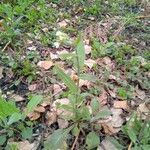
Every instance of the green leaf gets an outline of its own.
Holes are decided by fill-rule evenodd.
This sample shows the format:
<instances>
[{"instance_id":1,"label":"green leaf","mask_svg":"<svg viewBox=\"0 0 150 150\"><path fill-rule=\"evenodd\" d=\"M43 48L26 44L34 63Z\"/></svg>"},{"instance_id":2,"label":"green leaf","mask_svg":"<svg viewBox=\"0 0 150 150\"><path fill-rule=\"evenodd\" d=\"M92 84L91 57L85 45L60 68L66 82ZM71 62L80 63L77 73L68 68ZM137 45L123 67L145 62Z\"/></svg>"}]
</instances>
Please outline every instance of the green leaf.
<instances>
[{"instance_id":1,"label":"green leaf","mask_svg":"<svg viewBox=\"0 0 150 150\"><path fill-rule=\"evenodd\" d=\"M84 66L85 54L84 44L82 38L81 37L77 39L76 53L77 55L78 60L77 61L79 66L79 70L81 70L83 67Z\"/></svg>"},{"instance_id":2,"label":"green leaf","mask_svg":"<svg viewBox=\"0 0 150 150\"><path fill-rule=\"evenodd\" d=\"M150 150L150 144L148 145L144 145L140 146L142 147L142 150Z\"/></svg>"},{"instance_id":3,"label":"green leaf","mask_svg":"<svg viewBox=\"0 0 150 150\"><path fill-rule=\"evenodd\" d=\"M56 150L62 147L65 140L68 134L73 127L72 125L71 127L70 127L66 129L59 129L55 131L54 132L52 135L50 135L44 143L44 149L47 150Z\"/></svg>"},{"instance_id":4,"label":"green leaf","mask_svg":"<svg viewBox=\"0 0 150 150\"><path fill-rule=\"evenodd\" d=\"M0 97L0 119L3 118L7 117L11 115L16 112L16 113L20 111L19 110L12 101L10 102L5 101L4 99Z\"/></svg>"},{"instance_id":5,"label":"green leaf","mask_svg":"<svg viewBox=\"0 0 150 150\"><path fill-rule=\"evenodd\" d=\"M87 74L81 74L79 78L79 79L86 80L94 82L98 80L96 76L95 75Z\"/></svg>"},{"instance_id":6,"label":"green leaf","mask_svg":"<svg viewBox=\"0 0 150 150\"><path fill-rule=\"evenodd\" d=\"M136 134L133 129L132 130L131 128L127 130L127 133L129 137L133 143L136 143L137 138Z\"/></svg>"},{"instance_id":7,"label":"green leaf","mask_svg":"<svg viewBox=\"0 0 150 150\"><path fill-rule=\"evenodd\" d=\"M28 127L26 129L25 127L21 133L22 137L25 139L31 139L32 138L33 130L32 128Z\"/></svg>"},{"instance_id":8,"label":"green leaf","mask_svg":"<svg viewBox=\"0 0 150 150\"><path fill-rule=\"evenodd\" d=\"M99 112L95 115L97 116L94 116L91 120L91 122L93 122L99 119L105 118L111 115L111 112L109 111L102 111L100 112Z\"/></svg>"},{"instance_id":9,"label":"green leaf","mask_svg":"<svg viewBox=\"0 0 150 150\"><path fill-rule=\"evenodd\" d=\"M2 146L6 141L6 135L1 135L0 138L0 146Z\"/></svg>"},{"instance_id":10,"label":"green leaf","mask_svg":"<svg viewBox=\"0 0 150 150\"><path fill-rule=\"evenodd\" d=\"M42 101L43 97L42 95L33 95L30 101L28 102L26 110L26 113L28 113L32 112L41 101Z\"/></svg>"},{"instance_id":11,"label":"green leaf","mask_svg":"<svg viewBox=\"0 0 150 150\"><path fill-rule=\"evenodd\" d=\"M98 147L98 146L100 143L100 139L98 135L94 132L91 132L87 135L86 140L87 148L88 150Z\"/></svg>"},{"instance_id":12,"label":"green leaf","mask_svg":"<svg viewBox=\"0 0 150 150\"><path fill-rule=\"evenodd\" d=\"M71 80L70 76L69 76L62 71L62 69L58 68L60 67L55 66L55 70L58 76L70 90L71 92L76 93L78 91L78 87L76 85L73 80Z\"/></svg>"},{"instance_id":13,"label":"green leaf","mask_svg":"<svg viewBox=\"0 0 150 150\"><path fill-rule=\"evenodd\" d=\"M10 125L22 119L23 117L24 116L20 113L13 113L10 117L8 122L6 123L9 125Z\"/></svg>"},{"instance_id":14,"label":"green leaf","mask_svg":"<svg viewBox=\"0 0 150 150\"><path fill-rule=\"evenodd\" d=\"M91 115L88 107L84 106L82 106L80 110L80 116L79 117L83 119L81 120L90 120L91 119Z\"/></svg>"},{"instance_id":15,"label":"green leaf","mask_svg":"<svg viewBox=\"0 0 150 150\"><path fill-rule=\"evenodd\" d=\"M91 107L93 112L97 111L98 110L100 105L99 101L95 98L91 101Z\"/></svg>"},{"instance_id":16,"label":"green leaf","mask_svg":"<svg viewBox=\"0 0 150 150\"><path fill-rule=\"evenodd\" d=\"M72 130L72 134L75 136L78 136L80 131L78 127L77 128L77 124Z\"/></svg>"}]
</instances>

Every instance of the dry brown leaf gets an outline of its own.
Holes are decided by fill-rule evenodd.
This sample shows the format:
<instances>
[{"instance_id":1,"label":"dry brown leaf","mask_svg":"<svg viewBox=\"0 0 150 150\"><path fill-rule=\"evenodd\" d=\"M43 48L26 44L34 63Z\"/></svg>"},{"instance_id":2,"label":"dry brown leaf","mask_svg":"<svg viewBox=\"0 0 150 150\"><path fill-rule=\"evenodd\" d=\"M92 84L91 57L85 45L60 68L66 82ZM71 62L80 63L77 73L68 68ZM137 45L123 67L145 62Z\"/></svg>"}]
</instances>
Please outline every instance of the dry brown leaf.
<instances>
[{"instance_id":1,"label":"dry brown leaf","mask_svg":"<svg viewBox=\"0 0 150 150\"><path fill-rule=\"evenodd\" d=\"M59 86L61 85L55 84L53 86L53 94L55 95L59 93L61 90L62 92L62 88Z\"/></svg>"},{"instance_id":2,"label":"dry brown leaf","mask_svg":"<svg viewBox=\"0 0 150 150\"><path fill-rule=\"evenodd\" d=\"M20 102L25 100L25 98L23 98L23 97L19 95L14 94L10 97L14 99L15 99L16 102Z\"/></svg>"},{"instance_id":3,"label":"dry brown leaf","mask_svg":"<svg viewBox=\"0 0 150 150\"><path fill-rule=\"evenodd\" d=\"M38 62L37 66L45 69L46 70L50 69L53 65L53 62L51 61L41 61L39 62Z\"/></svg>"},{"instance_id":4,"label":"dry brown leaf","mask_svg":"<svg viewBox=\"0 0 150 150\"><path fill-rule=\"evenodd\" d=\"M62 129L67 128L69 124L70 123L66 120L62 119L59 119L57 120L59 128Z\"/></svg>"},{"instance_id":5,"label":"dry brown leaf","mask_svg":"<svg viewBox=\"0 0 150 150\"><path fill-rule=\"evenodd\" d=\"M103 64L104 63L107 70L113 70L115 68L115 64L113 63L109 57L104 57L102 60Z\"/></svg>"},{"instance_id":6,"label":"dry brown leaf","mask_svg":"<svg viewBox=\"0 0 150 150\"><path fill-rule=\"evenodd\" d=\"M146 96L145 92L141 90L137 87L135 89L136 95L139 99L143 100L147 97Z\"/></svg>"},{"instance_id":7,"label":"dry brown leaf","mask_svg":"<svg viewBox=\"0 0 150 150\"><path fill-rule=\"evenodd\" d=\"M54 54L50 52L50 56L51 60L58 59L58 55L56 54Z\"/></svg>"},{"instance_id":8,"label":"dry brown leaf","mask_svg":"<svg viewBox=\"0 0 150 150\"><path fill-rule=\"evenodd\" d=\"M33 84L29 85L28 89L30 90L28 91L35 91L37 87L37 84Z\"/></svg>"},{"instance_id":9,"label":"dry brown leaf","mask_svg":"<svg viewBox=\"0 0 150 150\"><path fill-rule=\"evenodd\" d=\"M108 98L107 93L105 90L103 90L101 96L100 94L99 99L101 106L103 106L107 104L107 96Z\"/></svg>"},{"instance_id":10,"label":"dry brown leaf","mask_svg":"<svg viewBox=\"0 0 150 150\"><path fill-rule=\"evenodd\" d=\"M3 67L0 67L0 79L3 78Z\"/></svg>"},{"instance_id":11,"label":"dry brown leaf","mask_svg":"<svg viewBox=\"0 0 150 150\"><path fill-rule=\"evenodd\" d=\"M108 119L104 120L101 120L97 122L102 126L102 127L105 133L109 135L111 135L117 133L121 130L121 127L124 122L121 116L120 116L122 113L123 112L122 109L116 109L112 108L111 110L112 114L112 117L111 115Z\"/></svg>"},{"instance_id":12,"label":"dry brown leaf","mask_svg":"<svg viewBox=\"0 0 150 150\"><path fill-rule=\"evenodd\" d=\"M66 21L64 20L58 23L59 27L66 27L67 25Z\"/></svg>"},{"instance_id":13,"label":"dry brown leaf","mask_svg":"<svg viewBox=\"0 0 150 150\"><path fill-rule=\"evenodd\" d=\"M91 59L87 59L89 60L85 60L84 64L85 62L85 66L86 65L91 69L92 68L95 63L96 65L96 61Z\"/></svg>"},{"instance_id":14,"label":"dry brown leaf","mask_svg":"<svg viewBox=\"0 0 150 150\"><path fill-rule=\"evenodd\" d=\"M116 98L116 93L115 89L113 90L109 90L108 88L108 92L112 98Z\"/></svg>"},{"instance_id":15,"label":"dry brown leaf","mask_svg":"<svg viewBox=\"0 0 150 150\"><path fill-rule=\"evenodd\" d=\"M30 142L26 140L25 141L15 142L8 142L9 145L13 144L17 146L17 150L37 150L37 149L39 145L40 144L36 142L32 143L28 143Z\"/></svg>"},{"instance_id":16,"label":"dry brown leaf","mask_svg":"<svg viewBox=\"0 0 150 150\"><path fill-rule=\"evenodd\" d=\"M43 106L39 106L37 107L36 107L35 111L41 113L45 112L45 108Z\"/></svg>"},{"instance_id":17,"label":"dry brown leaf","mask_svg":"<svg viewBox=\"0 0 150 150\"><path fill-rule=\"evenodd\" d=\"M90 54L92 50L91 46L87 45L84 45L85 50L85 54Z\"/></svg>"},{"instance_id":18,"label":"dry brown leaf","mask_svg":"<svg viewBox=\"0 0 150 150\"><path fill-rule=\"evenodd\" d=\"M55 111L51 112L47 112L46 115L46 121L49 126L54 123L56 122L57 116Z\"/></svg>"},{"instance_id":19,"label":"dry brown leaf","mask_svg":"<svg viewBox=\"0 0 150 150\"><path fill-rule=\"evenodd\" d=\"M55 101L54 102L52 105L52 110L55 111L56 111L57 115L57 116L64 115L65 116L70 115L70 112L66 111L66 110L61 108L57 108L57 104L64 105L68 105L69 103L69 99L65 98L61 99L58 99Z\"/></svg>"},{"instance_id":20,"label":"dry brown leaf","mask_svg":"<svg viewBox=\"0 0 150 150\"><path fill-rule=\"evenodd\" d=\"M36 112L32 112L27 115L31 121L32 121L36 120L40 118L40 113Z\"/></svg>"},{"instance_id":21,"label":"dry brown leaf","mask_svg":"<svg viewBox=\"0 0 150 150\"><path fill-rule=\"evenodd\" d=\"M59 55L67 54L70 53L66 50L61 50L63 51L57 51L58 56Z\"/></svg>"},{"instance_id":22,"label":"dry brown leaf","mask_svg":"<svg viewBox=\"0 0 150 150\"><path fill-rule=\"evenodd\" d=\"M90 81L86 80L84 80L80 79L79 82L79 87L86 86L88 88L90 88Z\"/></svg>"},{"instance_id":23,"label":"dry brown leaf","mask_svg":"<svg viewBox=\"0 0 150 150\"><path fill-rule=\"evenodd\" d=\"M129 108L127 102L128 101L123 100L125 101L119 101L115 100L114 103L113 107L117 109L121 109L128 110Z\"/></svg>"}]
</instances>

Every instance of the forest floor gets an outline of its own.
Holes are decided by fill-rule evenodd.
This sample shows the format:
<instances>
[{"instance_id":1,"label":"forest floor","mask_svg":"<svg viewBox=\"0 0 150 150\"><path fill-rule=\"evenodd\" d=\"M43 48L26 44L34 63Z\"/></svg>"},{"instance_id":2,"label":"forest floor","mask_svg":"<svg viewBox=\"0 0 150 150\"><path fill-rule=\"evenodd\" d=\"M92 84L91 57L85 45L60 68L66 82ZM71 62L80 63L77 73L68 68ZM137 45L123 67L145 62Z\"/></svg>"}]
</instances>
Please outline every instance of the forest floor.
<instances>
[{"instance_id":1,"label":"forest floor","mask_svg":"<svg viewBox=\"0 0 150 150\"><path fill-rule=\"evenodd\" d=\"M137 2L134 0L115 1L87 0L51 0L51 3L47 0L19 0L16 2L0 2L0 106L0 149L13 150L21 149L26 150L46 149L47 150L87 150L91 149L96 150L150 150L150 10L150 5L149 1Z\"/></svg>"}]
</instances>

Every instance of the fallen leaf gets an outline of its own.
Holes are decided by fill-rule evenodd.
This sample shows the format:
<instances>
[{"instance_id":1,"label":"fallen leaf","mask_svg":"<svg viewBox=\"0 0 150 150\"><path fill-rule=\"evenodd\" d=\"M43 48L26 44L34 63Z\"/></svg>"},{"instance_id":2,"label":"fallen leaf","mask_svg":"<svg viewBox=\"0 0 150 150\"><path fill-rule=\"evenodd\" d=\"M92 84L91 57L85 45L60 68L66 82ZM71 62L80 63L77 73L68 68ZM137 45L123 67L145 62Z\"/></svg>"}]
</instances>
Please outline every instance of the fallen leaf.
<instances>
[{"instance_id":1,"label":"fallen leaf","mask_svg":"<svg viewBox=\"0 0 150 150\"><path fill-rule=\"evenodd\" d=\"M54 102L52 105L52 111L55 111L57 114L57 116L63 115L64 116L68 116L69 115L70 116L71 115L70 112L69 112L66 110L62 108L57 108L57 106L58 104L63 105L68 105L69 103L69 99L65 98L61 98L63 99L58 99L55 101Z\"/></svg>"},{"instance_id":2,"label":"fallen leaf","mask_svg":"<svg viewBox=\"0 0 150 150\"><path fill-rule=\"evenodd\" d=\"M68 51L67 50L63 50L61 51L57 51L57 54L61 55L66 54L68 54Z\"/></svg>"},{"instance_id":3,"label":"fallen leaf","mask_svg":"<svg viewBox=\"0 0 150 150\"><path fill-rule=\"evenodd\" d=\"M64 129L68 127L69 123L67 120L62 119L58 119L58 121L57 119L58 125L60 129Z\"/></svg>"},{"instance_id":4,"label":"fallen leaf","mask_svg":"<svg viewBox=\"0 0 150 150\"><path fill-rule=\"evenodd\" d=\"M52 60L57 59L58 59L58 55L56 54L50 53L50 56Z\"/></svg>"},{"instance_id":5,"label":"fallen leaf","mask_svg":"<svg viewBox=\"0 0 150 150\"><path fill-rule=\"evenodd\" d=\"M108 92L112 98L116 98L116 93L115 89L113 90L109 90L108 88Z\"/></svg>"},{"instance_id":6,"label":"fallen leaf","mask_svg":"<svg viewBox=\"0 0 150 150\"><path fill-rule=\"evenodd\" d=\"M37 84L31 84L33 85L29 85L28 89L30 90L28 91L35 91L37 87Z\"/></svg>"},{"instance_id":7,"label":"fallen leaf","mask_svg":"<svg viewBox=\"0 0 150 150\"><path fill-rule=\"evenodd\" d=\"M99 120L98 123L99 124L101 125L105 133L106 134L111 135L117 133L121 130L122 125L124 122L124 121L121 116L122 112L123 113L122 109L116 109L112 108L111 110L112 114L113 115L108 118L109 119L103 120Z\"/></svg>"},{"instance_id":8,"label":"fallen leaf","mask_svg":"<svg viewBox=\"0 0 150 150\"><path fill-rule=\"evenodd\" d=\"M34 51L36 50L36 47L35 46L31 46L31 47L26 48L31 51L31 50Z\"/></svg>"},{"instance_id":9,"label":"fallen leaf","mask_svg":"<svg viewBox=\"0 0 150 150\"><path fill-rule=\"evenodd\" d=\"M128 101L123 100L125 101L119 101L115 100L114 103L113 107L117 109L121 109L128 110L129 108L127 102Z\"/></svg>"},{"instance_id":10,"label":"fallen leaf","mask_svg":"<svg viewBox=\"0 0 150 150\"><path fill-rule=\"evenodd\" d=\"M3 78L3 67L0 67L0 79Z\"/></svg>"},{"instance_id":11,"label":"fallen leaf","mask_svg":"<svg viewBox=\"0 0 150 150\"><path fill-rule=\"evenodd\" d=\"M101 106L103 106L107 104L107 92L104 90L103 89L101 96L100 94L99 99Z\"/></svg>"},{"instance_id":12,"label":"fallen leaf","mask_svg":"<svg viewBox=\"0 0 150 150\"><path fill-rule=\"evenodd\" d=\"M41 113L45 112L45 108L43 106L39 106L34 110L37 112Z\"/></svg>"},{"instance_id":13,"label":"fallen leaf","mask_svg":"<svg viewBox=\"0 0 150 150\"><path fill-rule=\"evenodd\" d=\"M91 69L92 68L95 63L96 65L96 61L95 61L91 59L87 59L89 60L85 60L84 63L86 65Z\"/></svg>"},{"instance_id":14,"label":"fallen leaf","mask_svg":"<svg viewBox=\"0 0 150 150\"><path fill-rule=\"evenodd\" d=\"M13 142L8 142L8 145L12 145L12 144L17 146L17 150L37 150L37 149L39 145L40 144L36 142L32 143L28 143L30 142L26 140L27 141Z\"/></svg>"},{"instance_id":15,"label":"fallen leaf","mask_svg":"<svg viewBox=\"0 0 150 150\"><path fill-rule=\"evenodd\" d=\"M66 27L67 25L66 21L64 20L58 23L59 27Z\"/></svg>"},{"instance_id":16,"label":"fallen leaf","mask_svg":"<svg viewBox=\"0 0 150 150\"><path fill-rule=\"evenodd\" d=\"M27 117L30 117L28 118L32 121L36 120L40 118L40 113L36 112L32 112L28 114Z\"/></svg>"},{"instance_id":17,"label":"fallen leaf","mask_svg":"<svg viewBox=\"0 0 150 150\"><path fill-rule=\"evenodd\" d=\"M139 99L143 100L147 97L146 96L145 92L141 90L137 87L135 89L136 95Z\"/></svg>"},{"instance_id":18,"label":"fallen leaf","mask_svg":"<svg viewBox=\"0 0 150 150\"><path fill-rule=\"evenodd\" d=\"M51 61L41 61L39 62L38 62L37 66L45 69L46 70L50 69L53 65L53 62Z\"/></svg>"},{"instance_id":19,"label":"fallen leaf","mask_svg":"<svg viewBox=\"0 0 150 150\"><path fill-rule=\"evenodd\" d=\"M55 95L59 93L61 90L62 92L62 88L59 86L61 85L55 84L53 86L53 94Z\"/></svg>"},{"instance_id":20,"label":"fallen leaf","mask_svg":"<svg viewBox=\"0 0 150 150\"><path fill-rule=\"evenodd\" d=\"M109 57L104 57L102 60L102 61L104 64L107 70L113 70L115 68L115 64L113 63Z\"/></svg>"},{"instance_id":21,"label":"fallen leaf","mask_svg":"<svg viewBox=\"0 0 150 150\"><path fill-rule=\"evenodd\" d=\"M85 50L85 54L90 54L92 50L91 46L87 45L84 45Z\"/></svg>"},{"instance_id":22,"label":"fallen leaf","mask_svg":"<svg viewBox=\"0 0 150 150\"><path fill-rule=\"evenodd\" d=\"M84 80L80 79L79 82L79 87L86 86L89 90L90 86L90 81L86 80Z\"/></svg>"},{"instance_id":23,"label":"fallen leaf","mask_svg":"<svg viewBox=\"0 0 150 150\"><path fill-rule=\"evenodd\" d=\"M20 102L25 100L25 98L23 98L23 97L19 95L13 94L11 97L13 100L14 98L16 102Z\"/></svg>"},{"instance_id":24,"label":"fallen leaf","mask_svg":"<svg viewBox=\"0 0 150 150\"><path fill-rule=\"evenodd\" d=\"M102 144L100 144L103 149L106 150L117 150L117 149L113 143L112 145L112 141L111 143L106 137L101 143ZM101 149L96 149L99 150L103 150Z\"/></svg>"},{"instance_id":25,"label":"fallen leaf","mask_svg":"<svg viewBox=\"0 0 150 150\"><path fill-rule=\"evenodd\" d=\"M46 121L49 126L54 123L56 122L57 116L55 111L51 112L49 110L46 114Z\"/></svg>"},{"instance_id":26,"label":"fallen leaf","mask_svg":"<svg viewBox=\"0 0 150 150\"><path fill-rule=\"evenodd\" d=\"M50 30L46 27L41 30L46 33Z\"/></svg>"}]
</instances>

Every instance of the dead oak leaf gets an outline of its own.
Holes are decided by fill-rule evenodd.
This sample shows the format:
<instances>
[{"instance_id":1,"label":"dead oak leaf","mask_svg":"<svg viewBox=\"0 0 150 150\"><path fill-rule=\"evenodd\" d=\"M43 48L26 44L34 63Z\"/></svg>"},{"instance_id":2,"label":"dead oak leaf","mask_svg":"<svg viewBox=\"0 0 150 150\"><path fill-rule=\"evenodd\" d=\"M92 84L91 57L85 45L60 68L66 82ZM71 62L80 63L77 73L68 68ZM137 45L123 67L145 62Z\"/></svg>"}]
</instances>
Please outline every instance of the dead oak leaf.
<instances>
[{"instance_id":1,"label":"dead oak leaf","mask_svg":"<svg viewBox=\"0 0 150 150\"><path fill-rule=\"evenodd\" d=\"M92 68L95 63L96 65L96 61L95 61L91 59L87 59L89 60L85 60L84 64L85 62L85 66L86 65L91 69Z\"/></svg>"},{"instance_id":2,"label":"dead oak leaf","mask_svg":"<svg viewBox=\"0 0 150 150\"><path fill-rule=\"evenodd\" d=\"M54 123L56 122L57 116L55 111L51 112L48 111L46 114L46 122L49 126Z\"/></svg>"},{"instance_id":3,"label":"dead oak leaf","mask_svg":"<svg viewBox=\"0 0 150 150\"><path fill-rule=\"evenodd\" d=\"M60 28L65 27L67 26L67 22L64 20L60 22L58 22L59 27L62 27Z\"/></svg>"},{"instance_id":4,"label":"dead oak leaf","mask_svg":"<svg viewBox=\"0 0 150 150\"><path fill-rule=\"evenodd\" d=\"M127 105L127 101L123 100L125 101L119 101L115 100L114 103L113 107L117 109L121 109L128 110L129 108L128 103Z\"/></svg>"},{"instance_id":5,"label":"dead oak leaf","mask_svg":"<svg viewBox=\"0 0 150 150\"><path fill-rule=\"evenodd\" d=\"M107 104L107 96L108 98L107 93L105 90L103 90L101 96L100 94L99 99L101 106L103 106Z\"/></svg>"},{"instance_id":6,"label":"dead oak leaf","mask_svg":"<svg viewBox=\"0 0 150 150\"><path fill-rule=\"evenodd\" d=\"M38 112L32 112L28 114L27 113L27 117L32 121L36 120L40 118L40 113Z\"/></svg>"},{"instance_id":7,"label":"dead oak leaf","mask_svg":"<svg viewBox=\"0 0 150 150\"><path fill-rule=\"evenodd\" d=\"M37 65L37 66L46 70L50 69L53 65L53 62L51 61L39 61Z\"/></svg>"},{"instance_id":8,"label":"dead oak leaf","mask_svg":"<svg viewBox=\"0 0 150 150\"><path fill-rule=\"evenodd\" d=\"M35 111L41 113L45 112L45 108L43 106L39 106L35 108Z\"/></svg>"}]
</instances>

